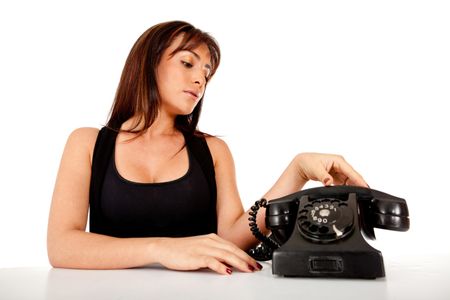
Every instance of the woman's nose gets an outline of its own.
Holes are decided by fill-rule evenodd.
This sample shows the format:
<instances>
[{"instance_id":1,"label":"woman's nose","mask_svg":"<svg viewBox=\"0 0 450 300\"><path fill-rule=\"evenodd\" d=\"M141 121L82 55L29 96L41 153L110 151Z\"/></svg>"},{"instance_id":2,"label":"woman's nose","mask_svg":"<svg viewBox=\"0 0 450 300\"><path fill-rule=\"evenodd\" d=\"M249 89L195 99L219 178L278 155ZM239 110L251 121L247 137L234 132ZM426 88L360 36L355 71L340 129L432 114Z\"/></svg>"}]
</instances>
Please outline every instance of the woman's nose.
<instances>
[{"instance_id":1,"label":"woman's nose","mask_svg":"<svg viewBox=\"0 0 450 300\"><path fill-rule=\"evenodd\" d=\"M206 83L206 78L205 80L203 73L199 72L195 72L193 80L195 84L199 84L197 85L202 86Z\"/></svg>"}]
</instances>

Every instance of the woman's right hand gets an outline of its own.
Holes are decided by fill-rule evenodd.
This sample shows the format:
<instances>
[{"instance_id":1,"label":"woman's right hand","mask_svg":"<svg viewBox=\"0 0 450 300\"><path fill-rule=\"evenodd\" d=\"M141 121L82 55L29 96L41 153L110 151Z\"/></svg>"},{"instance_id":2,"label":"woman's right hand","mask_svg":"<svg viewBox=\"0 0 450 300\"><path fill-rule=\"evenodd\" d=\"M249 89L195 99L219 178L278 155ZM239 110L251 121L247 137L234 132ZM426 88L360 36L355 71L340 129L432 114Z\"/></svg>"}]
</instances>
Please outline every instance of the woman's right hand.
<instances>
[{"instance_id":1,"label":"woman's right hand","mask_svg":"<svg viewBox=\"0 0 450 300\"><path fill-rule=\"evenodd\" d=\"M261 270L262 266L237 246L215 234L205 235L181 238L161 238L156 244L158 245L155 250L157 251L158 262L169 269L178 270L196 270L202 268L208 268L221 274L231 274L233 266L243 272L252 272L257 270Z\"/></svg>"}]
</instances>

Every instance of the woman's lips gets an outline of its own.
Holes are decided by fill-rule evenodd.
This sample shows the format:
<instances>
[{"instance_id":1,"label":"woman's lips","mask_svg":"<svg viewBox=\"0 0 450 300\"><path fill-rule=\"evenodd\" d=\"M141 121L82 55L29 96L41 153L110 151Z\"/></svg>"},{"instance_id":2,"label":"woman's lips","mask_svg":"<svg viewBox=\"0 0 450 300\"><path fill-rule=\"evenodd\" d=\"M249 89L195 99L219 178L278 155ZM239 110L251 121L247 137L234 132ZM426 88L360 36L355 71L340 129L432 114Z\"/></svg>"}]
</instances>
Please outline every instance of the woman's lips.
<instances>
[{"instance_id":1,"label":"woman's lips","mask_svg":"<svg viewBox=\"0 0 450 300\"><path fill-rule=\"evenodd\" d=\"M196 92L188 90L185 90L184 92L194 98L195 100L198 99L198 94Z\"/></svg>"}]
</instances>

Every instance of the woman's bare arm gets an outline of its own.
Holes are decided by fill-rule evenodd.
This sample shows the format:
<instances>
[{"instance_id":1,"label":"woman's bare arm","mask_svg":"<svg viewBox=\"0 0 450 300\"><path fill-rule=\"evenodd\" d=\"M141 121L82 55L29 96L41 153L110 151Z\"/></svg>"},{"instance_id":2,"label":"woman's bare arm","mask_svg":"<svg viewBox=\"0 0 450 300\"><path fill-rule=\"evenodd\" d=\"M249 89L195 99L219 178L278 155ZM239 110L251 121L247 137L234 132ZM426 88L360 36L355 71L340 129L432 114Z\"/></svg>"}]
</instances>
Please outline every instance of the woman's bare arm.
<instances>
[{"instance_id":1,"label":"woman's bare arm","mask_svg":"<svg viewBox=\"0 0 450 300\"><path fill-rule=\"evenodd\" d=\"M208 144L212 152L215 166L217 189L218 234L225 239L230 241L242 249L246 250L254 246L259 242L252 234L249 227L249 214L250 210L244 211L237 187L234 163L231 153L225 142L217 138L208 138ZM274 199L299 190L307 181L298 176L295 161L293 160L270 190L263 196L267 199ZM265 208L261 208L258 212L257 219L258 228L267 235L268 231L266 228L264 220L265 216Z\"/></svg>"},{"instance_id":2,"label":"woman's bare arm","mask_svg":"<svg viewBox=\"0 0 450 300\"><path fill-rule=\"evenodd\" d=\"M151 248L154 243L147 239L121 239L85 232L88 214L89 202L89 190L91 170L91 161L98 130L93 128L81 128L76 130L70 135L64 150L56 181L49 218L47 241L49 261L55 267L105 269L134 267L151 263L156 260L149 254L153 253Z\"/></svg>"},{"instance_id":3,"label":"woman's bare arm","mask_svg":"<svg viewBox=\"0 0 450 300\"><path fill-rule=\"evenodd\" d=\"M225 142L217 138L208 138L208 144L214 157L218 195L217 199L218 203L218 235L232 242L241 248L245 250L254 246L259 242L252 234L249 227L249 213L251 210L244 212L237 188L234 164L232 156ZM363 178L340 156L336 155L313 153L303 153L295 156L276 182L263 197L269 200L281 197L295 192L300 190L308 180L312 180L321 181L324 185L341 184L345 180L348 184L355 185L367 186ZM268 235L269 231L265 225L265 208L261 208L258 212L256 222L261 232Z\"/></svg>"}]
</instances>

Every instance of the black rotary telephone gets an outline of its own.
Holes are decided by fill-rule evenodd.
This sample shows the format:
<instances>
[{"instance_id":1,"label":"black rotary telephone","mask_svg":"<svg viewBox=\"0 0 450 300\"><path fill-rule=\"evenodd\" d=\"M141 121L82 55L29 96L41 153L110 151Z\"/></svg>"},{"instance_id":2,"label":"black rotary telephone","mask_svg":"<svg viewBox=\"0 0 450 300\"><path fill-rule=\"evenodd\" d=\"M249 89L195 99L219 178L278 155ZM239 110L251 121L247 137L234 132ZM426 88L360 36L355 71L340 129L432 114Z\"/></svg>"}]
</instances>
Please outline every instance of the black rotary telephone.
<instances>
[{"instance_id":1,"label":"black rotary telephone","mask_svg":"<svg viewBox=\"0 0 450 300\"><path fill-rule=\"evenodd\" d=\"M267 260L272 259L272 273L277 275L307 277L377 278L385 276L382 254L367 243L364 237L375 240L374 227L398 231L407 231L409 227L409 215L406 200L373 189L351 186L331 186L325 187L307 189L267 202L264 198L256 202L250 213L250 227L253 234L263 242L254 249L249 250L249 254L258 260ZM268 237L264 236L259 230L256 224L256 214L260 206L266 207L266 226L273 233Z\"/></svg>"}]
</instances>

